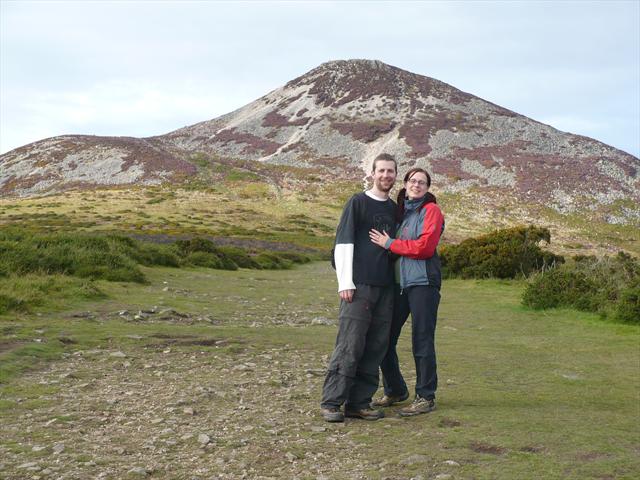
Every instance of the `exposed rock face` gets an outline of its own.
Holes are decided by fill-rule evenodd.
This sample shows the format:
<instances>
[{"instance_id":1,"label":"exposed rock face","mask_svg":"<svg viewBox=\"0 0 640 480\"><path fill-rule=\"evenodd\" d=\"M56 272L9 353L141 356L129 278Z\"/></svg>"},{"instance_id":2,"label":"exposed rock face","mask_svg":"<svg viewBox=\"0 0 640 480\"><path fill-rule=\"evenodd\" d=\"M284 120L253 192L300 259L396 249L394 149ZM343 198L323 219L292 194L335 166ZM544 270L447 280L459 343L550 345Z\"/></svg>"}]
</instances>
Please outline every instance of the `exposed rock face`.
<instances>
[{"instance_id":1,"label":"exposed rock face","mask_svg":"<svg viewBox=\"0 0 640 480\"><path fill-rule=\"evenodd\" d=\"M11 151L0 157L0 195L12 194L22 196L34 195L76 187L107 186L130 184L149 185L196 174L195 166L152 145L147 140L125 137L102 137L74 135L56 137L36 142Z\"/></svg>"},{"instance_id":2,"label":"exposed rock face","mask_svg":"<svg viewBox=\"0 0 640 480\"><path fill-rule=\"evenodd\" d=\"M128 139L138 150L120 149L115 139L94 138L91 149L63 145L88 137L61 137L23 147L0 157L0 193L32 194L78 182L76 170L90 176L95 184L158 182L178 172L188 175L196 171L185 162L193 152L206 152L225 159L239 159L300 166L324 166L358 178L366 173L373 158L381 152L392 153L399 159L401 174L412 166L422 166L431 172L440 190L461 191L476 188L530 202L545 203L561 212L596 204L609 204L619 199L640 204L640 159L592 139L562 132L469 94L437 80L405 71L377 61L351 60L328 62L230 114L145 140ZM41 169L48 164L59 174L55 178ZM630 206L628 216L638 218L640 213Z\"/></svg>"}]
</instances>

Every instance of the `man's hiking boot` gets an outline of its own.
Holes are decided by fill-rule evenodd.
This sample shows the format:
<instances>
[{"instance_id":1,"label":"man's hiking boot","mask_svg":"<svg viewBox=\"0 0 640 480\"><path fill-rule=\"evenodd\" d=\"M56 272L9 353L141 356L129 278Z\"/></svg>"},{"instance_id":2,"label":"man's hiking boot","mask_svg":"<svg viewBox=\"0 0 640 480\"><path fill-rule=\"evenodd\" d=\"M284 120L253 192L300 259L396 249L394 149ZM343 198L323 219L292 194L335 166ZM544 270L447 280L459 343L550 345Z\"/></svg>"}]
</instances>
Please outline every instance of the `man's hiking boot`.
<instances>
[{"instance_id":1,"label":"man's hiking boot","mask_svg":"<svg viewBox=\"0 0 640 480\"><path fill-rule=\"evenodd\" d=\"M339 408L335 407L328 408L321 408L321 414L324 420L327 422L335 423L344 422L344 415Z\"/></svg>"},{"instance_id":2,"label":"man's hiking boot","mask_svg":"<svg viewBox=\"0 0 640 480\"><path fill-rule=\"evenodd\" d=\"M385 395L379 399L372 401L371 407L389 407L397 403L403 402L403 401L407 400L409 396L408 391L404 394L399 396L391 396Z\"/></svg>"},{"instance_id":3,"label":"man's hiking boot","mask_svg":"<svg viewBox=\"0 0 640 480\"><path fill-rule=\"evenodd\" d=\"M351 418L357 418L365 420L372 420L370 421L378 420L384 417L384 412L380 410L376 410L369 407L358 410L345 410L345 416Z\"/></svg>"},{"instance_id":4,"label":"man's hiking boot","mask_svg":"<svg viewBox=\"0 0 640 480\"><path fill-rule=\"evenodd\" d=\"M403 417L407 417L431 412L436 409L435 403L435 399L426 399L421 397L417 395L414 401L409 405L399 410L398 414Z\"/></svg>"}]
</instances>

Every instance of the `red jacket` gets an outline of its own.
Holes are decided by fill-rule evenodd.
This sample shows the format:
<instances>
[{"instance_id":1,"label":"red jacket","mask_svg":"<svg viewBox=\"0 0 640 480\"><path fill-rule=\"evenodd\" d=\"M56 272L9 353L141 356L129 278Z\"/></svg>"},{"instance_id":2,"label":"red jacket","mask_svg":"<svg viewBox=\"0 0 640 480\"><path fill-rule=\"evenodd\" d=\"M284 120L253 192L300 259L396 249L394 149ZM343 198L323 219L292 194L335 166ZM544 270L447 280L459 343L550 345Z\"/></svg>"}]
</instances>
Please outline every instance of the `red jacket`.
<instances>
[{"instance_id":1,"label":"red jacket","mask_svg":"<svg viewBox=\"0 0 640 480\"><path fill-rule=\"evenodd\" d=\"M434 255L442 233L444 221L444 217L439 207L436 203L427 203L421 208L424 212L424 216L419 212L415 215L405 213L405 217L398 231L398 238L393 240L389 248L393 253L410 258L418 260L424 260L430 258ZM422 221L422 225L417 224Z\"/></svg>"}]
</instances>

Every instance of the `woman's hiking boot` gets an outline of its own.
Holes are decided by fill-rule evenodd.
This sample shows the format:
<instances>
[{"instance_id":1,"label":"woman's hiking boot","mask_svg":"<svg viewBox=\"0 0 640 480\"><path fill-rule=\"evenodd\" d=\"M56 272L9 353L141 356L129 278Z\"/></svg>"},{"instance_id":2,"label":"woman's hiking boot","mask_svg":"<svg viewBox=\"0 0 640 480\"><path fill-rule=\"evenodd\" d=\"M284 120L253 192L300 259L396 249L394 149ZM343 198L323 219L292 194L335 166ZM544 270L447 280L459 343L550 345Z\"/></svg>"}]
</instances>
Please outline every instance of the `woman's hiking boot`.
<instances>
[{"instance_id":1,"label":"woman's hiking boot","mask_svg":"<svg viewBox=\"0 0 640 480\"><path fill-rule=\"evenodd\" d=\"M400 416L405 417L428 413L436 409L434 398L426 399L417 395L414 401L409 405L399 410L398 413Z\"/></svg>"}]
</instances>

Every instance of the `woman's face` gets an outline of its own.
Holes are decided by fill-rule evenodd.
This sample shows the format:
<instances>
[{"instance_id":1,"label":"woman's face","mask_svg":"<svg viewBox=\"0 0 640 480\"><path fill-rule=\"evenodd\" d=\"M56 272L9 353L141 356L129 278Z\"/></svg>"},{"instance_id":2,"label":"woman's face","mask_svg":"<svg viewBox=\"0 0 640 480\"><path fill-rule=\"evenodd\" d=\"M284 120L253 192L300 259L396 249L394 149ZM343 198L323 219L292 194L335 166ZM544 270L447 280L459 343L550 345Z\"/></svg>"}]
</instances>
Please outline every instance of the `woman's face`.
<instances>
[{"instance_id":1,"label":"woman's face","mask_svg":"<svg viewBox=\"0 0 640 480\"><path fill-rule=\"evenodd\" d=\"M428 191L427 178L425 174L421 172L415 172L405 183L404 185L407 193L407 197L411 200L423 197Z\"/></svg>"}]
</instances>

